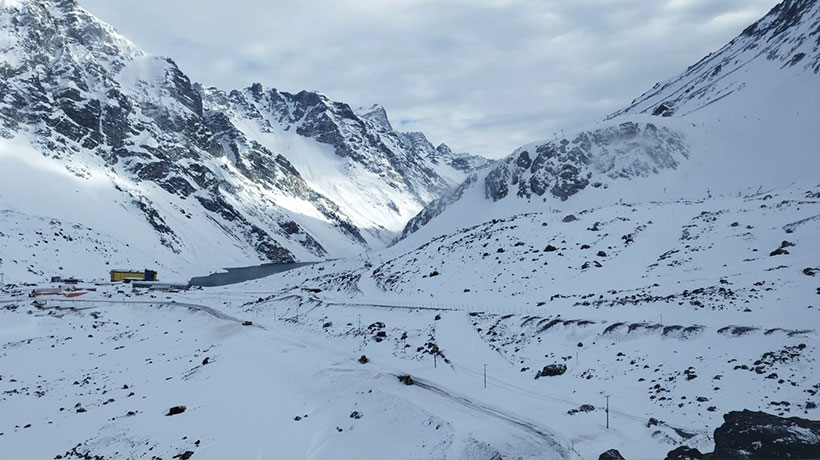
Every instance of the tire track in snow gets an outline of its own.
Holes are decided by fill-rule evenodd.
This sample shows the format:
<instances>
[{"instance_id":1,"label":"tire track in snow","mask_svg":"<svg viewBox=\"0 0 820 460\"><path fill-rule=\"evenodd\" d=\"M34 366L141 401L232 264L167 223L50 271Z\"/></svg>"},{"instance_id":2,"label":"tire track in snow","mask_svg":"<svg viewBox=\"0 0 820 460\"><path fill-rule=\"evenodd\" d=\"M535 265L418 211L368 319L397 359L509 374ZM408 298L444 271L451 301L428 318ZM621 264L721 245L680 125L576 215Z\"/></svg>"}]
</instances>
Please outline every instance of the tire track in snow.
<instances>
[{"instance_id":1,"label":"tire track in snow","mask_svg":"<svg viewBox=\"0 0 820 460\"><path fill-rule=\"evenodd\" d=\"M521 419L497 409L480 403L463 396L457 395L437 386L426 380L413 377L414 386L431 392L439 396L450 400L462 406L485 415L504 421L517 427L537 438L547 443L549 449L551 449L563 459L570 459L571 452L558 441L555 439L554 434L550 432L546 429L535 424ZM399 374L393 374L397 379Z\"/></svg>"}]
</instances>

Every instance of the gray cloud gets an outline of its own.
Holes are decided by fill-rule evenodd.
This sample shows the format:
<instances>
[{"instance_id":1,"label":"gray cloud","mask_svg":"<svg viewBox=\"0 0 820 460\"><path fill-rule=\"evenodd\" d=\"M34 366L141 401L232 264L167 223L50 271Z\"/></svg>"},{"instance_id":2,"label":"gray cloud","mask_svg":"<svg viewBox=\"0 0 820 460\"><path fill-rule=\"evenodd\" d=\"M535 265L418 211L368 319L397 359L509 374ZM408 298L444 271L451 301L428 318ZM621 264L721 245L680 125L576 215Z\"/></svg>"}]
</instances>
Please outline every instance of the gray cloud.
<instances>
[{"instance_id":1,"label":"gray cloud","mask_svg":"<svg viewBox=\"0 0 820 460\"><path fill-rule=\"evenodd\" d=\"M117 0L79 0L88 10L107 21L148 52L170 56L195 80L229 89L243 87L256 81L288 91L317 90L354 106L381 103L400 129L424 131L433 142L447 142L452 148L500 158L524 143L551 137L553 132L599 118L618 109L660 80L669 78L728 41L776 4L776 0L341 0L331 2L315 0Z\"/></svg>"}]
</instances>

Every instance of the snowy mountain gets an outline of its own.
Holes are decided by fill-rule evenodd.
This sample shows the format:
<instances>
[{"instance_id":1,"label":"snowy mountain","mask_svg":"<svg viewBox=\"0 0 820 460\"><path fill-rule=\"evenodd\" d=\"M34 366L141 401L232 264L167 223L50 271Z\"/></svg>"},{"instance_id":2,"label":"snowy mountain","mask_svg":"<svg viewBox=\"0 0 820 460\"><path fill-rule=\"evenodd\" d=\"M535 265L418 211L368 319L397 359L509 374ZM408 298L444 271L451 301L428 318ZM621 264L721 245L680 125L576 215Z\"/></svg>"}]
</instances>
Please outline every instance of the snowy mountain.
<instances>
[{"instance_id":1,"label":"snowy mountain","mask_svg":"<svg viewBox=\"0 0 820 460\"><path fill-rule=\"evenodd\" d=\"M119 284L0 286L0 452L15 458L338 458L577 459L817 458L820 454L819 318L820 314L820 162L817 155L820 96L817 72L803 64L786 65L797 45L810 63L820 3L787 0L716 55L738 56L738 70L699 86L683 84L692 69L658 87L634 105L606 119L518 149L507 158L469 172L460 185L423 208L392 246L355 257L330 260L235 285L167 292ZM156 87L175 113L158 118L180 126L190 121L223 156L211 173L232 187L223 200L239 211L261 195L280 206L280 189L289 191L296 239L310 206L316 206L316 244L381 237L381 230L357 226L373 215L344 211L355 202L373 206L396 196L353 191L324 195L326 175L349 170L345 184L392 183L390 194L419 197L449 180L446 174L415 176L419 168L453 168L451 151L416 134L397 134L380 106L353 111L316 93L290 94L258 86L228 93L190 84L202 102L202 119L183 110L193 99ZM129 165L140 168L180 133L152 128L137 148L124 136L123 149L141 154L110 163L93 148L54 141L56 159L33 150L34 128L58 132L55 124L17 124L0 155L3 199L30 211L0 211L0 256L7 274L11 266L40 278L50 269L81 270L91 250L104 262L137 264L146 253L168 258L150 226L139 226L127 201L111 206L112 190L164 203L173 193L163 188L203 169L183 155L206 157L196 145L180 153L184 167L168 179L133 179ZM175 258L196 260L234 253L212 234L215 223L181 197L157 211L182 242L209 240L206 256L185 245ZM134 95L136 120L153 127L158 121L141 114L158 109ZM347 235L318 210L324 196L326 209L351 223ZM697 75L711 75L732 63L721 58L700 66ZM58 290L57 295L27 298L36 286ZM19 116L33 111L34 102L17 109ZM10 78L13 86L39 80ZM189 196L210 198L198 187Z\"/></svg>"},{"instance_id":2,"label":"snowy mountain","mask_svg":"<svg viewBox=\"0 0 820 460\"><path fill-rule=\"evenodd\" d=\"M523 212L548 210L560 200L579 207L599 205L615 201L682 198L695 199L711 195L748 193L767 188L813 183L820 174L815 131L820 93L816 90L820 76L820 4L815 1L786 0L720 50L687 69L684 73L657 85L626 108L588 126L569 131L566 136L525 145L478 176L468 179L489 203L458 205L460 196L473 195L462 186L427 207L405 227L404 236L424 227L433 217L443 214L442 203L461 208L438 220L438 226L413 241L421 242L456 228Z\"/></svg>"},{"instance_id":3,"label":"snowy mountain","mask_svg":"<svg viewBox=\"0 0 820 460\"><path fill-rule=\"evenodd\" d=\"M758 91L776 91L776 87L783 83L781 78L768 78L774 73L805 74L810 78L820 72L820 11L815 0L787 0L777 5L763 18L745 29L740 35L718 51L707 56L678 76L657 84L623 110L616 112L615 116L626 113L649 113L662 116L685 115L693 113L727 97L753 98Z\"/></svg>"},{"instance_id":4,"label":"snowy mountain","mask_svg":"<svg viewBox=\"0 0 820 460\"><path fill-rule=\"evenodd\" d=\"M313 92L285 93L256 84L248 88L227 92L193 83L171 59L148 55L72 1L14 0L0 4L0 95L0 176L0 207L21 213L91 226L112 240L127 241L158 255L160 265L174 272L193 263L212 269L229 264L247 265L259 261L311 260L348 255L383 246L425 205L461 181L470 167L453 167L433 161L403 143L401 134L393 131L382 109L383 126L360 117L347 105Z\"/></svg>"}]
</instances>

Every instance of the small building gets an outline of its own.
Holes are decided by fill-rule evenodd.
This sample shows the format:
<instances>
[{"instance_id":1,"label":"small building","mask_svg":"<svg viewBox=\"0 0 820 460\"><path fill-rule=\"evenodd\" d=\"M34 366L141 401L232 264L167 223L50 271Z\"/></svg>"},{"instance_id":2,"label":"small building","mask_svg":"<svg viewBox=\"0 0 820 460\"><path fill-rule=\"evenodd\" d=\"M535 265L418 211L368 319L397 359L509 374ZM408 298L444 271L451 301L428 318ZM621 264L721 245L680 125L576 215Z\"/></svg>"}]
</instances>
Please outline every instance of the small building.
<instances>
[{"instance_id":1,"label":"small building","mask_svg":"<svg viewBox=\"0 0 820 460\"><path fill-rule=\"evenodd\" d=\"M120 281L124 282L128 282L136 280L143 281L158 281L158 275L156 271L146 269L141 271L139 270L128 270L120 269L118 270L111 270L110 277L111 282L116 282Z\"/></svg>"}]
</instances>

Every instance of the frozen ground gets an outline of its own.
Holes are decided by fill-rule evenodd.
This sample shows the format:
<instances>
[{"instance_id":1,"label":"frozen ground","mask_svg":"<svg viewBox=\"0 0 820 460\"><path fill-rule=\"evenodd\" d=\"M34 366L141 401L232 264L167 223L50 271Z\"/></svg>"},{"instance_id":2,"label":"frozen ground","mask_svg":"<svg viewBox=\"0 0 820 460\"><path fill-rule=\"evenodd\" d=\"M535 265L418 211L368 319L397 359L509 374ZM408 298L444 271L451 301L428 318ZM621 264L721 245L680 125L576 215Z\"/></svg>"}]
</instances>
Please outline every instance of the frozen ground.
<instances>
[{"instance_id":1,"label":"frozen ground","mask_svg":"<svg viewBox=\"0 0 820 460\"><path fill-rule=\"evenodd\" d=\"M522 214L449 234L415 248L323 263L238 285L176 293L133 292L121 286L105 286L77 299L49 298L45 310L31 305L29 299L5 304L0 311L0 450L16 458L51 458L59 454L171 458L190 450L199 458L547 458L592 458L613 447L629 458L658 458L679 444L711 449L711 433L729 410L751 409L815 419L820 377L816 365L820 272L820 186L777 189L759 195L664 203L630 203L573 212L577 220L564 222L568 212ZM610 429L606 430L605 396L610 395ZM188 408L182 415L165 416L177 404ZM408 387L396 377L410 374L416 383ZM561 375L536 377L547 366ZM784 254L769 255L788 241Z\"/></svg>"}]
</instances>

